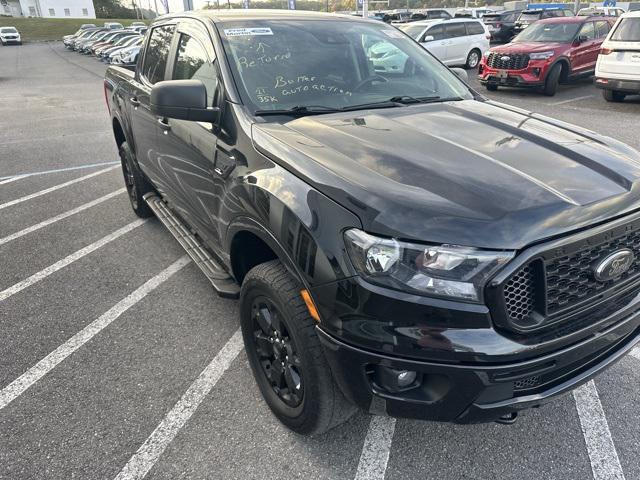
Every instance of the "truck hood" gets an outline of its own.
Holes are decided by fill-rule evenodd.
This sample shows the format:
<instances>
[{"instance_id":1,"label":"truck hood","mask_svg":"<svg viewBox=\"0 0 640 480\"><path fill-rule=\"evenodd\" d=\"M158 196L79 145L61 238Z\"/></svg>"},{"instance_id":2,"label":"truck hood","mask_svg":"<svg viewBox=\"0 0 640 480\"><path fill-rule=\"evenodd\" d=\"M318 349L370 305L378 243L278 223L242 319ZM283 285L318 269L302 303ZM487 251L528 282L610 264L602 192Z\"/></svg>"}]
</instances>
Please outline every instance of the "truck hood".
<instances>
[{"instance_id":1,"label":"truck hood","mask_svg":"<svg viewBox=\"0 0 640 480\"><path fill-rule=\"evenodd\" d=\"M358 215L366 231L403 239L501 249L515 249L571 231L592 226L640 208L640 153L622 143L587 130L508 106L491 102L469 100L463 101L303 117L284 123L271 122L252 125L254 147L278 163L301 177L334 200Z\"/></svg>"}]
</instances>

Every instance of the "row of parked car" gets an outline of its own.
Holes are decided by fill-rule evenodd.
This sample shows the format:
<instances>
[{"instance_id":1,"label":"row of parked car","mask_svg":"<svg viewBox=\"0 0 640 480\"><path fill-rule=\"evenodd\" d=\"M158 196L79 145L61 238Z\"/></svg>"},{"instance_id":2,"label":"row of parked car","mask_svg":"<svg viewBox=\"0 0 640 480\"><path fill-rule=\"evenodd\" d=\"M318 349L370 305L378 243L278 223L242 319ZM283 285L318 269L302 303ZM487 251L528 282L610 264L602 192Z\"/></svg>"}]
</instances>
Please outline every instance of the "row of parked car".
<instances>
[{"instance_id":1,"label":"row of parked car","mask_svg":"<svg viewBox=\"0 0 640 480\"><path fill-rule=\"evenodd\" d=\"M121 24L112 22L98 28L94 25L81 27L76 33L63 37L63 43L67 48L83 54L93 55L104 62L112 64L130 65L135 63L143 42L143 37L148 27L142 22L135 22L125 28Z\"/></svg>"}]
</instances>

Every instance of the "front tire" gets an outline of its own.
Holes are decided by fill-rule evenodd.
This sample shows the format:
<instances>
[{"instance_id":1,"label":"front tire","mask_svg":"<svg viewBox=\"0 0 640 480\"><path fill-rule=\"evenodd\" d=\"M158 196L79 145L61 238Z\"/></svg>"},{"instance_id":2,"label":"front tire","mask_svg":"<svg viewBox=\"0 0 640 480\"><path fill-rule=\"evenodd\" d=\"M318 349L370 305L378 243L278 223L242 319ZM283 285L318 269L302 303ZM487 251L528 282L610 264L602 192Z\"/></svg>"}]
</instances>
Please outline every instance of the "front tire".
<instances>
[{"instance_id":1,"label":"front tire","mask_svg":"<svg viewBox=\"0 0 640 480\"><path fill-rule=\"evenodd\" d=\"M473 69L477 67L480 62L481 54L481 53L478 49L474 49L469 52L465 65L465 69Z\"/></svg>"},{"instance_id":2,"label":"front tire","mask_svg":"<svg viewBox=\"0 0 640 480\"><path fill-rule=\"evenodd\" d=\"M276 417L286 426L297 433L308 435L321 434L346 421L355 412L355 407L347 402L334 380L316 333L316 323L311 317L300 294L302 288L279 261L275 260L257 266L250 270L242 284L240 303L242 332L248 359L258 386L267 404Z\"/></svg>"},{"instance_id":3,"label":"front tire","mask_svg":"<svg viewBox=\"0 0 640 480\"><path fill-rule=\"evenodd\" d=\"M144 195L153 191L153 188L139 170L134 160L134 155L127 142L123 142L119 149L123 174L131 206L135 214L141 218L149 218L154 214L143 198Z\"/></svg>"},{"instance_id":4,"label":"front tire","mask_svg":"<svg viewBox=\"0 0 640 480\"><path fill-rule=\"evenodd\" d=\"M556 94L560 78L562 71L562 65L556 63L548 74L543 88L543 93L547 96L553 96Z\"/></svg>"},{"instance_id":5,"label":"front tire","mask_svg":"<svg viewBox=\"0 0 640 480\"><path fill-rule=\"evenodd\" d=\"M622 92L613 90L603 90L603 95L604 99L608 102L621 102L625 100L626 94Z\"/></svg>"}]
</instances>

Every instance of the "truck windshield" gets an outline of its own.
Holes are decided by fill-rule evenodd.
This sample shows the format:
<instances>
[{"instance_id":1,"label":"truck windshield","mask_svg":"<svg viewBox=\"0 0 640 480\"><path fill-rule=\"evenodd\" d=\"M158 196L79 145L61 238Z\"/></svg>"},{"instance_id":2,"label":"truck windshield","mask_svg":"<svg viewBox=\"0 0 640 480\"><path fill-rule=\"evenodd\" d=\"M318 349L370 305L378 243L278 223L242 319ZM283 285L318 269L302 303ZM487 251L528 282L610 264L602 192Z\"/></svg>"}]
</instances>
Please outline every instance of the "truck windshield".
<instances>
[{"instance_id":1,"label":"truck windshield","mask_svg":"<svg viewBox=\"0 0 640 480\"><path fill-rule=\"evenodd\" d=\"M399 31L387 25L361 22L307 20L257 20L220 23L219 30L227 57L244 103L256 110L278 110L296 107L344 108L376 102L383 102L398 97L412 97L415 101L425 96L431 101L473 98L471 92L456 76L416 43Z\"/></svg>"},{"instance_id":2,"label":"truck windshield","mask_svg":"<svg viewBox=\"0 0 640 480\"><path fill-rule=\"evenodd\" d=\"M567 43L572 41L582 24L580 23L535 23L524 30L511 41L514 42L552 42Z\"/></svg>"}]
</instances>

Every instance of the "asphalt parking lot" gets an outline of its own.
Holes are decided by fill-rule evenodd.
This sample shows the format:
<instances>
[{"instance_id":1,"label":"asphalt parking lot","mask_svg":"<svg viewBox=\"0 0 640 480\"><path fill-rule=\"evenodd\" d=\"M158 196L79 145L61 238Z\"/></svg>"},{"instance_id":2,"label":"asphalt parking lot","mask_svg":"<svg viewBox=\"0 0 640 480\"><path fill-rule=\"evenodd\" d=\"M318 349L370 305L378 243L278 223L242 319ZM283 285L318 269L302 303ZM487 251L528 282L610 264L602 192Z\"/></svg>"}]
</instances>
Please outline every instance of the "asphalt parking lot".
<instances>
[{"instance_id":1,"label":"asphalt parking lot","mask_svg":"<svg viewBox=\"0 0 640 480\"><path fill-rule=\"evenodd\" d=\"M516 424L461 426L392 419L361 414L323 436L305 439L283 428L265 407L238 340L237 302L216 297L209 283L157 220L139 221L128 205L105 105L102 81L105 65L64 49L61 44L40 44L0 49L0 431L0 479L113 479L151 478L262 479L272 478L339 479L640 479L640 389L640 351L636 351L591 383L547 406L522 414ZM607 104L589 80L563 87L551 99L530 91L504 90L487 94L493 99L564 120L609 135L640 149L640 97L631 97L623 104Z\"/></svg>"}]
</instances>

